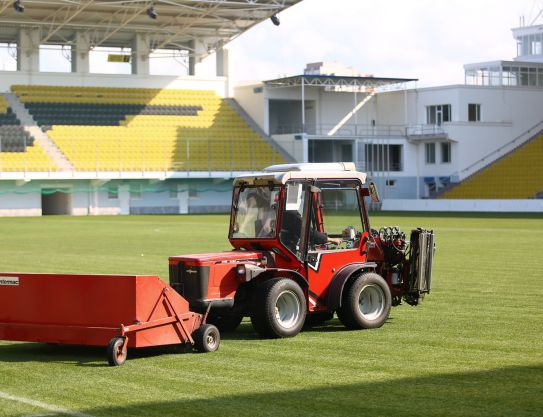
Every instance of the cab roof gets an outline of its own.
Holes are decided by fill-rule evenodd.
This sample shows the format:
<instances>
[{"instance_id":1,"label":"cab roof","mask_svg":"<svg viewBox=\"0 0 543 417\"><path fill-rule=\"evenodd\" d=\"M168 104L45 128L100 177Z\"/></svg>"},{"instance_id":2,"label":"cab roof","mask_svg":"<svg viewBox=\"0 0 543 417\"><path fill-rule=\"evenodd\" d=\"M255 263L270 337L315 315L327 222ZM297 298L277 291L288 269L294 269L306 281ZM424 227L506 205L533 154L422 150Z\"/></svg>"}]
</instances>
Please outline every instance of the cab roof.
<instances>
[{"instance_id":1,"label":"cab roof","mask_svg":"<svg viewBox=\"0 0 543 417\"><path fill-rule=\"evenodd\" d=\"M322 179L358 179L364 185L367 174L356 171L355 163L349 162L340 162L338 163L308 163L275 165L264 168L263 172L249 175L238 176L234 181L234 185L238 185L242 183L253 185L254 184L266 184L270 182L277 184L284 184L291 179L311 179L315 180Z\"/></svg>"}]
</instances>

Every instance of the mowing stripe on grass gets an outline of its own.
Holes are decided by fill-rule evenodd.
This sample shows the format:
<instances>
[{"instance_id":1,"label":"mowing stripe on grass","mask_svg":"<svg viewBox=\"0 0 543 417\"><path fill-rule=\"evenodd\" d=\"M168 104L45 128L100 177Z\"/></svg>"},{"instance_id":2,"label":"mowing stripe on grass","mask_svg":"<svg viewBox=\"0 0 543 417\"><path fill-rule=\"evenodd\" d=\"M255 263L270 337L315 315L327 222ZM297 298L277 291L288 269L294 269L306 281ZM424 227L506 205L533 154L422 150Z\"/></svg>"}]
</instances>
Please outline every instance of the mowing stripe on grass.
<instances>
[{"instance_id":1,"label":"mowing stripe on grass","mask_svg":"<svg viewBox=\"0 0 543 417\"><path fill-rule=\"evenodd\" d=\"M86 414L72 411L50 404L22 397L14 396L10 394L0 391L0 398L3 399L23 403L37 408L41 408L45 410L51 411L59 414L63 414L76 417L93 417L93 416Z\"/></svg>"}]
</instances>

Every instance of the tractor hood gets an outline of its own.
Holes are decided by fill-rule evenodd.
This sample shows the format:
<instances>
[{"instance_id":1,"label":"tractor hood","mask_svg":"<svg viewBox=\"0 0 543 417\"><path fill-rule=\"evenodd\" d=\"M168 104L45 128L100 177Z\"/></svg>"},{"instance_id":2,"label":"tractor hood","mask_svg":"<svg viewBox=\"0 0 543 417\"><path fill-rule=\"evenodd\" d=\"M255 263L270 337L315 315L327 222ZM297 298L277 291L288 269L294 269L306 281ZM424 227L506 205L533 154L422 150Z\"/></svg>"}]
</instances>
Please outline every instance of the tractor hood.
<instances>
[{"instance_id":1,"label":"tractor hood","mask_svg":"<svg viewBox=\"0 0 543 417\"><path fill-rule=\"evenodd\" d=\"M264 257L263 253L258 251L242 251L237 250L233 251L229 251L213 253L198 254L182 255L169 257L169 264L174 265L182 262L194 265L212 264L235 263L246 261L258 261Z\"/></svg>"}]
</instances>

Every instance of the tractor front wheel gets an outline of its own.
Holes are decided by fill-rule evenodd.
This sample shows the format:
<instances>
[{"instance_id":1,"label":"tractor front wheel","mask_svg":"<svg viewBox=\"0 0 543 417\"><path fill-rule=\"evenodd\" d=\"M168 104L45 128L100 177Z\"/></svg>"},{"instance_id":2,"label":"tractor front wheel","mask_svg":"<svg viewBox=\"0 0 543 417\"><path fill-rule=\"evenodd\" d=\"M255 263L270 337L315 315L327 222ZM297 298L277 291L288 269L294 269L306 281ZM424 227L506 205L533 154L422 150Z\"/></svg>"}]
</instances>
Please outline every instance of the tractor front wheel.
<instances>
[{"instance_id":1,"label":"tractor front wheel","mask_svg":"<svg viewBox=\"0 0 543 417\"><path fill-rule=\"evenodd\" d=\"M368 329L381 327L385 322L389 315L391 307L391 295L390 290L385 280L379 275L375 273L364 273L354 279L344 291L341 306L337 311L338 318L347 327L353 329Z\"/></svg>"},{"instance_id":2,"label":"tractor front wheel","mask_svg":"<svg viewBox=\"0 0 543 417\"><path fill-rule=\"evenodd\" d=\"M279 338L292 337L298 334L303 327L306 315L306 303L304 294L300 286L293 280L286 278L275 278L267 281L257 287L254 294L251 321L255 330L264 337L275 338Z\"/></svg>"}]
</instances>

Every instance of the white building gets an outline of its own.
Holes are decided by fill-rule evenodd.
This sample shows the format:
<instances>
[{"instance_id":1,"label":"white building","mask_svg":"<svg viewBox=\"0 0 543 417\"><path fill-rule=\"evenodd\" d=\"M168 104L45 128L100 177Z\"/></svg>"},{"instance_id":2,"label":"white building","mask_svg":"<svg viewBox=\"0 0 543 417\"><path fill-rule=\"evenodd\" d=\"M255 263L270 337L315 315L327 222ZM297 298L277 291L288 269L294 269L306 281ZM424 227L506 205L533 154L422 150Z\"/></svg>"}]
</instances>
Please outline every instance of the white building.
<instances>
[{"instance_id":1,"label":"white building","mask_svg":"<svg viewBox=\"0 0 543 417\"><path fill-rule=\"evenodd\" d=\"M338 69L336 62L330 65L325 63L309 64L303 75L235 87L235 97L260 126L298 160L319 162L353 160L360 170L367 171L380 186L381 194L386 198L425 198L449 183L461 181L543 130L543 58L541 26L529 26L512 30L518 44L518 56L512 61L497 61L465 65L465 84L418 89L414 80L395 79L381 85L377 81L381 78L322 74L328 69Z\"/></svg>"}]
</instances>

